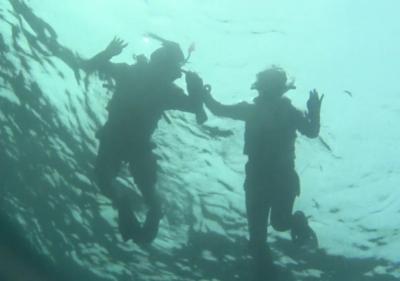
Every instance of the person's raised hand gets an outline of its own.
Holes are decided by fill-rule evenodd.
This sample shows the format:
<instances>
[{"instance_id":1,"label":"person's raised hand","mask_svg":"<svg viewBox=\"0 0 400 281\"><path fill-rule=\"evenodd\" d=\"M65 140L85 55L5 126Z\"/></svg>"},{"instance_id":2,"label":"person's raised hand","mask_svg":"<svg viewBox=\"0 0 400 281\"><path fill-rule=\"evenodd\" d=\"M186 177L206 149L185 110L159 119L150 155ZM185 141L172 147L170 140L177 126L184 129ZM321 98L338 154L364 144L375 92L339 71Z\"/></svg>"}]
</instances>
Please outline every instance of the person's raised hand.
<instances>
[{"instance_id":1,"label":"person's raised hand","mask_svg":"<svg viewBox=\"0 0 400 281\"><path fill-rule=\"evenodd\" d=\"M128 44L123 40L117 37L114 37L114 38L109 44L106 48L105 51L110 57L113 57L119 55L122 51Z\"/></svg>"},{"instance_id":2,"label":"person's raised hand","mask_svg":"<svg viewBox=\"0 0 400 281\"><path fill-rule=\"evenodd\" d=\"M187 89L189 93L194 92L192 93L197 92L197 93L202 92L204 85L203 86L203 81L197 73L189 71L188 71L186 72L185 73L185 78L187 86Z\"/></svg>"},{"instance_id":3,"label":"person's raised hand","mask_svg":"<svg viewBox=\"0 0 400 281\"><path fill-rule=\"evenodd\" d=\"M311 114L319 113L320 111L322 100L323 102L324 95L319 96L318 92L314 89L310 91L309 100L308 98L307 104L308 112Z\"/></svg>"}]
</instances>

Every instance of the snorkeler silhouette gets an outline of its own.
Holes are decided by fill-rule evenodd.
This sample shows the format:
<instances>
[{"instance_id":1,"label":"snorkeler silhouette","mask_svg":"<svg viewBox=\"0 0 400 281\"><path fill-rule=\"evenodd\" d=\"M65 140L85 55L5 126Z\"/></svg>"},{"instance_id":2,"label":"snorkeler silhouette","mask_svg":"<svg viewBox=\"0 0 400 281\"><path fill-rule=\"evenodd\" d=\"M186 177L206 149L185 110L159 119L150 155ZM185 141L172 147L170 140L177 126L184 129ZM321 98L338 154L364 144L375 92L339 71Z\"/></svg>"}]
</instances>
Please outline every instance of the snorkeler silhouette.
<instances>
[{"instance_id":1,"label":"snorkeler silhouette","mask_svg":"<svg viewBox=\"0 0 400 281\"><path fill-rule=\"evenodd\" d=\"M271 225L278 231L291 230L292 239L296 244L311 243L317 244L317 237L309 225L306 216L300 210L292 214L295 197L300 194L299 178L295 170L295 147L296 131L310 138L318 137L320 126L320 109L323 96L319 97L316 90L311 91L307 104L308 110L305 114L293 106L289 99L283 96L288 90L295 88L292 82L288 84L286 74L281 68L273 67L257 74L257 79L251 88L258 91L258 96L254 99L254 103L243 102L235 105L224 105L216 101L210 94L211 88L205 85L204 102L214 115L245 121L245 136L244 153L249 157L245 169L246 175L245 184L246 204L249 232L249 245L254 264L254 273L257 280L264 280L274 274L275 269L266 243L268 219L270 213Z\"/></svg>"},{"instance_id":2,"label":"snorkeler silhouette","mask_svg":"<svg viewBox=\"0 0 400 281\"><path fill-rule=\"evenodd\" d=\"M97 136L100 141L95 170L98 186L105 195L111 199L119 214L119 228L124 241L131 239L137 243L150 243L155 239L162 214L161 203L155 190L157 167L157 160L153 151L155 144L150 140L165 110L177 110L195 113L198 124L208 119L203 108L201 93L203 85L199 85L192 78L194 74L180 69L186 60L180 47L177 43L165 40L153 34L148 35L161 42L162 46L151 54L149 62L143 55L139 57L136 64L129 65L125 63L111 63L109 59L120 54L127 45L122 39L114 38L107 48L88 61L88 68L92 70L98 70L111 76L115 81L115 92L108 105L108 119L104 126L100 129ZM112 185L112 181L116 177L123 162L129 163L130 172L149 209L145 220L142 225L136 217L127 199ZM186 82L189 95L185 94L184 90L175 85L174 81L182 76L183 71L186 75Z\"/></svg>"}]
</instances>

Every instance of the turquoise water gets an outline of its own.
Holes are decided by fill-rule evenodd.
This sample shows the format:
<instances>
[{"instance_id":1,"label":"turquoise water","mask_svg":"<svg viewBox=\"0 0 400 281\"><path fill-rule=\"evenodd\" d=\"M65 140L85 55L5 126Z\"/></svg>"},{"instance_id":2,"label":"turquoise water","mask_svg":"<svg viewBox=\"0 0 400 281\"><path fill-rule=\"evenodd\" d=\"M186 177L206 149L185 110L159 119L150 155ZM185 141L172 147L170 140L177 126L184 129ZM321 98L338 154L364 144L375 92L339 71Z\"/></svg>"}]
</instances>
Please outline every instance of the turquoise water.
<instances>
[{"instance_id":1,"label":"turquoise water","mask_svg":"<svg viewBox=\"0 0 400 281\"><path fill-rule=\"evenodd\" d=\"M282 66L296 83L297 89L287 94L299 108L304 109L309 90L315 88L326 95L322 110L320 139L298 138L296 166L301 179L302 193L295 206L310 215L310 223L318 235L321 250L300 252L291 249L288 233L271 232L271 247L279 265L292 271L296 280L393 280L400 277L400 230L397 223L400 207L398 144L400 137L397 122L400 114L399 89L396 81L400 64L397 15L400 4L396 1L304 1L300 4L293 1L127 1L58 1L42 0L26 1L26 6L15 0L5 0L0 3L0 107L2 158L2 210L17 223L37 250L53 260L60 267L67 266L85 271L96 280L240 280L248 278L247 231L242 183L244 178L243 124L210 115L206 125L199 126L192 115L179 112L168 112L172 125L162 119L154 136L160 163L158 188L163 197L166 212L157 238L149 248L123 242L118 233L115 210L93 183L93 168L97 146L95 132L106 119L105 107L112 94L103 87L103 81L95 75L88 76L79 66L79 62L102 50L116 34L130 43L123 54L115 58L115 62L132 62L132 54L149 54L160 45L144 36L145 32L153 32L180 43L185 52L193 41L196 48L186 68L198 72L205 81L213 86L213 95L226 104L252 100L256 93L249 89L257 72L273 63ZM132 186L128 173L124 171L118 181L119 185L130 189L137 201L138 193ZM222 134L211 134L216 130L224 130ZM177 84L184 86L183 78ZM138 211L144 207L137 203Z\"/></svg>"}]
</instances>

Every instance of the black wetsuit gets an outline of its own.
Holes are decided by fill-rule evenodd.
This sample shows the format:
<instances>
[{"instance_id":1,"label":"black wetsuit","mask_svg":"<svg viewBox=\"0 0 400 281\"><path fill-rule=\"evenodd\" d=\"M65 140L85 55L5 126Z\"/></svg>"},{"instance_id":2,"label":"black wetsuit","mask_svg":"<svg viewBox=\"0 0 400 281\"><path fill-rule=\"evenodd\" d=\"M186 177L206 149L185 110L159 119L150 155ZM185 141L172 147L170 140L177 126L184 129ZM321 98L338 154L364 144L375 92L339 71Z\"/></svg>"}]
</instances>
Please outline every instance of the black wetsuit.
<instances>
[{"instance_id":1,"label":"black wetsuit","mask_svg":"<svg viewBox=\"0 0 400 281\"><path fill-rule=\"evenodd\" d=\"M130 215L125 204L117 203L119 210L120 230L125 240L132 238L137 242L150 242L154 239L157 232L159 219L161 218L161 206L155 193L155 188L157 169L156 157L153 152L155 145L151 139L159 121L166 110L177 110L195 113L198 118L202 114L203 119L197 118L205 121L203 108L196 94L186 95L183 90L173 83L162 83L155 80L150 66L146 63L132 65L103 62L97 66L100 70L110 75L114 78L116 86L115 92L108 106L108 120L98 133L100 143L97 157L95 170L98 184L103 193L113 200L119 200L116 190L112 186L112 180L116 177L123 162L129 163L131 173L137 186L143 195L146 204L150 209L143 227L143 233L136 231L138 222L134 216Z\"/></svg>"},{"instance_id":2,"label":"black wetsuit","mask_svg":"<svg viewBox=\"0 0 400 281\"><path fill-rule=\"evenodd\" d=\"M246 196L246 206L249 229L251 251L257 265L257 270L263 270L267 264L265 252L266 246L268 218L271 211L271 223L274 228L280 231L289 230L291 222L292 210L295 197L299 194L300 188L298 175L295 170L295 142L297 131L311 138L316 137L319 132L319 116L309 116L294 107L286 97L275 98L259 97L255 99L253 105L245 102L234 105L223 105L214 100L210 95L206 95L206 106L216 115L245 121L245 138L244 153L249 157L245 167L246 177L244 185Z\"/></svg>"},{"instance_id":3,"label":"black wetsuit","mask_svg":"<svg viewBox=\"0 0 400 281\"><path fill-rule=\"evenodd\" d=\"M112 67L116 82L116 88L115 93L108 106L108 120L99 133L100 144L96 168L100 177L112 178L116 176L123 161L128 162L136 183L144 195L152 190L156 181L156 159L152 151L155 145L151 140L152 135L156 128L158 122L162 117L164 111L173 109L190 112L195 112L195 105L190 96L185 95L184 91L173 83L162 85L154 83L146 65L141 67L119 64Z\"/></svg>"}]
</instances>

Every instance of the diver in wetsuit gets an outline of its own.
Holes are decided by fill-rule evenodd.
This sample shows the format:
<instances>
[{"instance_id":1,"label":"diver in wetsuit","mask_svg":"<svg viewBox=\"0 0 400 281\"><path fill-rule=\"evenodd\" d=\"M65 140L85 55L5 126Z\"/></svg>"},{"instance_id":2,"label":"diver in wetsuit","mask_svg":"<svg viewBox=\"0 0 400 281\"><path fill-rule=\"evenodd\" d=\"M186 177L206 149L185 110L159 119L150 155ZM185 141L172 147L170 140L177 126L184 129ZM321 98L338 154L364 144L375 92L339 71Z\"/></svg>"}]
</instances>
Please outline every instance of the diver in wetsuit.
<instances>
[{"instance_id":1,"label":"diver in wetsuit","mask_svg":"<svg viewBox=\"0 0 400 281\"><path fill-rule=\"evenodd\" d=\"M304 113L294 107L288 98L282 96L294 86L287 83L286 73L281 68L273 67L257 74L257 79L252 88L258 90L258 96L254 99L254 103L243 102L235 105L224 105L216 101L210 94L210 88L205 91L204 102L214 115L245 121L245 136L244 153L249 157L245 169L246 175L245 184L246 206L249 231L249 245L255 268L254 272L257 280L264 280L274 274L273 263L266 243L268 219L270 213L271 225L278 231L291 230L292 240L297 244L308 242L317 244L317 237L309 225L306 217L303 212L299 211L292 213L295 197L300 194L299 178L295 170L295 147L296 131L310 138L318 137L320 126L320 109L323 95L320 99L316 90L311 91L307 103L308 111Z\"/></svg>"},{"instance_id":2,"label":"diver in wetsuit","mask_svg":"<svg viewBox=\"0 0 400 281\"><path fill-rule=\"evenodd\" d=\"M108 105L108 120L98 133L97 137L100 141L95 169L97 183L103 193L112 200L119 213L119 229L125 241L131 239L137 243L149 243L153 241L158 231L158 226L162 215L161 204L155 190L157 167L156 155L152 152L156 145L150 140L159 120L166 110L177 110L195 113L198 123L203 123L207 118L204 111L200 94L203 86L192 83L193 73L185 71L187 88L189 95L185 94L184 90L175 85L174 81L182 76L181 67L185 61L182 51L177 43L165 40L152 34L152 37L162 42L162 46L151 54L149 62L142 57L136 64L130 65L123 63L118 64L109 62L111 58L121 53L126 46L124 42L117 38L110 43L107 48L88 61L88 70L98 70L113 77L115 81L115 92ZM126 199L117 189L112 186L112 181L116 177L123 161L129 163L130 172L149 209L145 220L142 225L136 217Z\"/></svg>"}]
</instances>

